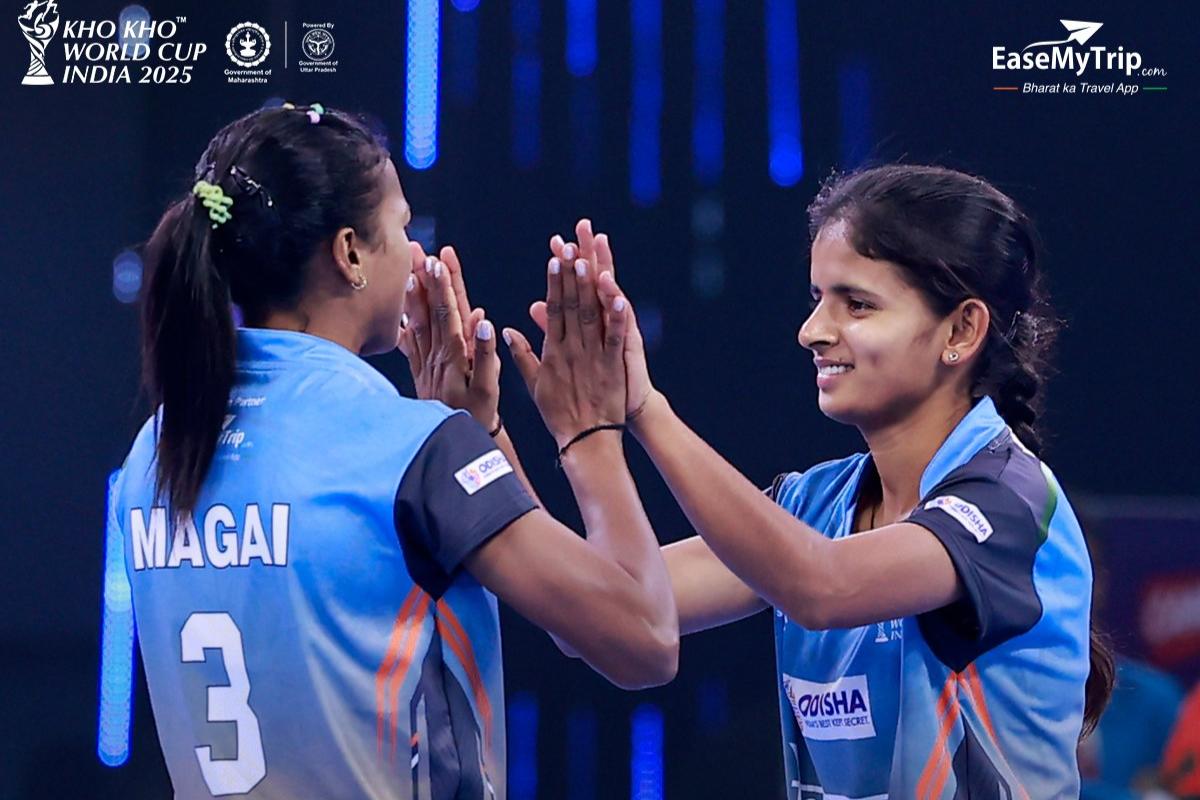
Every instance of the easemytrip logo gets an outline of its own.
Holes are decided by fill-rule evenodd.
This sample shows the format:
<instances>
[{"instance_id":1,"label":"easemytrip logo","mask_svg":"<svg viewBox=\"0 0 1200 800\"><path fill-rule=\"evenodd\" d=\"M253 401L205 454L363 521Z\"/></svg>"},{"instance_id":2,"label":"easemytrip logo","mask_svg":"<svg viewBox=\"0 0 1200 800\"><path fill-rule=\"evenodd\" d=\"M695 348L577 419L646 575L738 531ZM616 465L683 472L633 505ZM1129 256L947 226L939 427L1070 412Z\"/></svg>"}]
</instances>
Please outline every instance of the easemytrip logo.
<instances>
[{"instance_id":1,"label":"easemytrip logo","mask_svg":"<svg viewBox=\"0 0 1200 800\"><path fill-rule=\"evenodd\" d=\"M1069 72L1080 78L1086 76L1093 80L1108 78L1115 73L1127 78L1163 78L1167 73L1163 67L1147 66L1141 52L1121 45L1088 44L1105 24L1101 22L1061 19L1067 34L1065 38L1034 41L1017 50L1011 50L1001 45L992 47L992 68L995 72L1018 71L1041 73ZM1106 83L1074 82L1043 83L1028 82L1020 86L995 86L996 91L1018 91L1025 93L1135 94L1141 89L1161 91L1165 86L1150 86L1113 80Z\"/></svg>"}]
</instances>

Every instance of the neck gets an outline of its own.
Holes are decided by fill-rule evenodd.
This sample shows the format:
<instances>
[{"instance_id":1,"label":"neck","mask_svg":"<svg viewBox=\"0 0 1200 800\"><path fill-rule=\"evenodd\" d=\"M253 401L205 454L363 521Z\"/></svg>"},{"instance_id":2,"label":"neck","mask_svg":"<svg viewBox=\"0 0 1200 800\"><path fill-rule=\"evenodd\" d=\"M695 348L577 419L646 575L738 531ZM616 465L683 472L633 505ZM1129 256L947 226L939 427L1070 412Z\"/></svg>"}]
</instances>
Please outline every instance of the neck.
<instances>
[{"instance_id":1,"label":"neck","mask_svg":"<svg viewBox=\"0 0 1200 800\"><path fill-rule=\"evenodd\" d=\"M875 513L874 528L891 524L907 516L920 500L920 480L929 462L957 425L970 411L972 404L968 397L957 395L942 399L934 398L924 403L903 419L870 430L860 429L868 445L873 463L878 476L882 495Z\"/></svg>"},{"instance_id":2,"label":"neck","mask_svg":"<svg viewBox=\"0 0 1200 800\"><path fill-rule=\"evenodd\" d=\"M361 332L352 330L335 320L327 319L321 315L311 314L302 307L292 310L280 310L270 311L261 319L256 321L256 327L301 332L327 339L345 348L353 353L361 353L365 344Z\"/></svg>"}]
</instances>

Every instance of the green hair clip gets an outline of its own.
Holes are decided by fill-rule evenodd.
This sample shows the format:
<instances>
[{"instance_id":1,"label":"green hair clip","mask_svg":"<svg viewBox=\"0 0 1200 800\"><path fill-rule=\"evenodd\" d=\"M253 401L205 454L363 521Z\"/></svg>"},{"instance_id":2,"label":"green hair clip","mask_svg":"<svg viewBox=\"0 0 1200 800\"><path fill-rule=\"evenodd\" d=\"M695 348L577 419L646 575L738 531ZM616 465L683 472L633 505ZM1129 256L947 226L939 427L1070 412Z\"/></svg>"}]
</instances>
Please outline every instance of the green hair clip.
<instances>
[{"instance_id":1,"label":"green hair clip","mask_svg":"<svg viewBox=\"0 0 1200 800\"><path fill-rule=\"evenodd\" d=\"M212 184L204 180L198 180L191 193L202 198L202 205L208 209L208 214L213 223L212 227L215 228L232 218L229 208L233 203L233 198L226 195L219 185Z\"/></svg>"}]
</instances>

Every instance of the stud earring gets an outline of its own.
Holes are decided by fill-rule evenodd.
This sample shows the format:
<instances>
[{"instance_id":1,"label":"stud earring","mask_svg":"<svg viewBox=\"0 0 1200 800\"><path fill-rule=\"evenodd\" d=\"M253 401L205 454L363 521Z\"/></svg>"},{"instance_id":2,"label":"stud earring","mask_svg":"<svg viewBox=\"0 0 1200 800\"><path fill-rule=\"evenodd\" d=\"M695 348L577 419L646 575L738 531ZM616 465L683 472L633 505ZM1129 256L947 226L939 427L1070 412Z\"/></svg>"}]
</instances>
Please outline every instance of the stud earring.
<instances>
[{"instance_id":1,"label":"stud earring","mask_svg":"<svg viewBox=\"0 0 1200 800\"><path fill-rule=\"evenodd\" d=\"M355 275L355 279L351 284L352 288L357 291L367 288L368 283L366 278L360 271L356 271Z\"/></svg>"},{"instance_id":2,"label":"stud earring","mask_svg":"<svg viewBox=\"0 0 1200 800\"><path fill-rule=\"evenodd\" d=\"M958 351L952 351L947 354L947 359L950 363L954 363L958 361L960 357Z\"/></svg>"}]
</instances>

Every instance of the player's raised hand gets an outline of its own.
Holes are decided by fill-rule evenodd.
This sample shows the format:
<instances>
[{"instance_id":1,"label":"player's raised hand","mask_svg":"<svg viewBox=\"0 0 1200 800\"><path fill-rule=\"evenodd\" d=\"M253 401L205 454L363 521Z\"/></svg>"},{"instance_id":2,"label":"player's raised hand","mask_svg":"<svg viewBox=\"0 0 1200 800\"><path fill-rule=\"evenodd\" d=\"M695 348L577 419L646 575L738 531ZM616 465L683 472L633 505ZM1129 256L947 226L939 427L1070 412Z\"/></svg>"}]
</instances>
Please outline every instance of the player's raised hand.
<instances>
[{"instance_id":1,"label":"player's raised hand","mask_svg":"<svg viewBox=\"0 0 1200 800\"><path fill-rule=\"evenodd\" d=\"M650 378L644 344L634 309L629 305L624 352L626 369L627 397L626 412L630 425L634 424L655 389ZM579 252L590 264L594 264L597 277L597 290L607 306L617 296L623 294L615 280L615 264L609 238L605 233L594 234L590 220L582 218L576 225ZM544 332L546 328L546 301L537 301L531 305L529 312L532 319ZM550 251L557 257L562 258L564 250L568 243L559 234L550 239Z\"/></svg>"},{"instance_id":2,"label":"player's raised hand","mask_svg":"<svg viewBox=\"0 0 1200 800\"><path fill-rule=\"evenodd\" d=\"M455 286L454 273L446 262L425 254L415 242L412 246L413 263L412 272L406 291L404 306L406 324L400 332L399 347L407 357L418 396L423 399L438 399L453 408L465 409L489 431L498 424L499 375L500 365L495 346L493 325L485 319L483 309L477 309L466 318L472 322L471 348L474 352L474 361L469 358L462 308L466 308L465 286Z\"/></svg>"},{"instance_id":3,"label":"player's raised hand","mask_svg":"<svg viewBox=\"0 0 1200 800\"><path fill-rule=\"evenodd\" d=\"M560 449L578 434L597 425L623 423L625 416L625 372L623 358L628 306L623 297L602 298L596 291L594 266L582 259L574 245L564 248L563 257L552 257L547 266L546 325L541 359L536 356L526 338L513 328L504 329L504 338L547 426Z\"/></svg>"}]
</instances>

